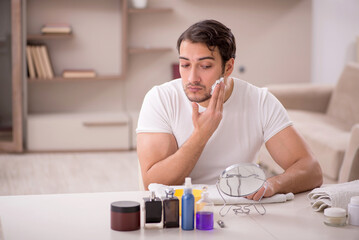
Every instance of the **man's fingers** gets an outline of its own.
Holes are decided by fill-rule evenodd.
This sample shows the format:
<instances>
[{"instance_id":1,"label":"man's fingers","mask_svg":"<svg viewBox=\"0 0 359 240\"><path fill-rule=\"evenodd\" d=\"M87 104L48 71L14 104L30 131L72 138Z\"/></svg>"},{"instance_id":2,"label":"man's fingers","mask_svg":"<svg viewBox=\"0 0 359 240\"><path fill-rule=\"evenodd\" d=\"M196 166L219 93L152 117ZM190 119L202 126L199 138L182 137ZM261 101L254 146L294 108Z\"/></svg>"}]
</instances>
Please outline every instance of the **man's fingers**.
<instances>
[{"instance_id":1,"label":"man's fingers","mask_svg":"<svg viewBox=\"0 0 359 240\"><path fill-rule=\"evenodd\" d=\"M253 200L257 201L261 199L265 192L266 188L264 186L260 188L257 192L247 196L247 199Z\"/></svg>"},{"instance_id":2,"label":"man's fingers","mask_svg":"<svg viewBox=\"0 0 359 240\"><path fill-rule=\"evenodd\" d=\"M196 102L192 102L192 110L193 108L192 115L192 120L194 120L198 119L199 112L199 108L197 103Z\"/></svg>"},{"instance_id":3,"label":"man's fingers","mask_svg":"<svg viewBox=\"0 0 359 240\"><path fill-rule=\"evenodd\" d=\"M263 195L265 190L263 186L262 188L258 190L255 194L253 198L253 200L257 201L260 200Z\"/></svg>"},{"instance_id":4,"label":"man's fingers","mask_svg":"<svg viewBox=\"0 0 359 240\"><path fill-rule=\"evenodd\" d=\"M216 107L218 99L220 88L220 84L217 84L214 89L212 96L209 103L208 108L216 109Z\"/></svg>"},{"instance_id":5,"label":"man's fingers","mask_svg":"<svg viewBox=\"0 0 359 240\"><path fill-rule=\"evenodd\" d=\"M216 106L216 110L221 112L223 111L224 97L225 93L224 95L225 90L224 92L225 87L224 83L220 83L218 87L219 87L219 93Z\"/></svg>"},{"instance_id":6,"label":"man's fingers","mask_svg":"<svg viewBox=\"0 0 359 240\"><path fill-rule=\"evenodd\" d=\"M222 112L223 108L224 96L224 83L220 83L216 85L214 90L213 93L213 94L209 103L208 108L214 110Z\"/></svg>"},{"instance_id":7,"label":"man's fingers","mask_svg":"<svg viewBox=\"0 0 359 240\"><path fill-rule=\"evenodd\" d=\"M247 199L252 200L254 195L255 194L251 194L251 195L246 196Z\"/></svg>"}]
</instances>

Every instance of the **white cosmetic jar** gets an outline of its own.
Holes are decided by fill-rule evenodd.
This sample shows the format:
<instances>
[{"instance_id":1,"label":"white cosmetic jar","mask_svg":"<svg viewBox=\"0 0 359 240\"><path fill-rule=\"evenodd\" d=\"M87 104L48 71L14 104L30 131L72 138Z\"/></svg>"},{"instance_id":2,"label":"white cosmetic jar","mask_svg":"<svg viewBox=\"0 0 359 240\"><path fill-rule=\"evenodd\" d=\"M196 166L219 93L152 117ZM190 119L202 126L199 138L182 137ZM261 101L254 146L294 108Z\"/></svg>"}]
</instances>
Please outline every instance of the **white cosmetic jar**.
<instances>
[{"instance_id":1,"label":"white cosmetic jar","mask_svg":"<svg viewBox=\"0 0 359 240\"><path fill-rule=\"evenodd\" d=\"M342 208L337 208L333 207L335 208L326 208L324 211L324 215L325 217L324 222L326 225L333 226L344 226L346 223L346 210Z\"/></svg>"},{"instance_id":2,"label":"white cosmetic jar","mask_svg":"<svg viewBox=\"0 0 359 240\"><path fill-rule=\"evenodd\" d=\"M348 223L351 225L359 226L359 196L353 196L355 197L351 197L350 203L348 205Z\"/></svg>"}]
</instances>

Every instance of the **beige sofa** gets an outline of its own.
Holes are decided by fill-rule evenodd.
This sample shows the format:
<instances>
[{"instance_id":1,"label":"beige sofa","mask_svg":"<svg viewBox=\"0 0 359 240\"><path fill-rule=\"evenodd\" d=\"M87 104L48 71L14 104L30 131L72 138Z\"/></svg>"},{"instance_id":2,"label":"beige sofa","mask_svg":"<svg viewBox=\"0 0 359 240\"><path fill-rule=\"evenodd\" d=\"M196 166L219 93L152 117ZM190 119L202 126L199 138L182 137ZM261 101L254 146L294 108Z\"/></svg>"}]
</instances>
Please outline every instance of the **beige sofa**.
<instances>
[{"instance_id":1,"label":"beige sofa","mask_svg":"<svg viewBox=\"0 0 359 240\"><path fill-rule=\"evenodd\" d=\"M293 122L295 127L306 140L308 144L316 156L322 168L325 183L345 182L359 178L359 64L355 63L348 63L344 69L336 86L329 86L309 84L288 84L268 86L269 91L273 93L282 103L287 110L290 117ZM271 158L264 145L259 154L259 162L276 174L283 171Z\"/></svg>"}]
</instances>

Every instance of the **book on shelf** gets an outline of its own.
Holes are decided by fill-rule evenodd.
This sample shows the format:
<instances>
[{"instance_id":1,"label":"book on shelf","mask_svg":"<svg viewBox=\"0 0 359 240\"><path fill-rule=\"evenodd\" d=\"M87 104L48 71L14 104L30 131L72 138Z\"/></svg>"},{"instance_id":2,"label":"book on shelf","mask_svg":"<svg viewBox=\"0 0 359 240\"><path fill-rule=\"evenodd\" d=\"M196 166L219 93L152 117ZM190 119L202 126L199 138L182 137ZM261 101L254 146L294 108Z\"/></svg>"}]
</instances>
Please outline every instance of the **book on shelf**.
<instances>
[{"instance_id":1,"label":"book on shelf","mask_svg":"<svg viewBox=\"0 0 359 240\"><path fill-rule=\"evenodd\" d=\"M50 59L48 50L45 44L28 44L26 48L26 57L29 75L30 78L50 79L54 78L54 74Z\"/></svg>"},{"instance_id":2,"label":"book on shelf","mask_svg":"<svg viewBox=\"0 0 359 240\"><path fill-rule=\"evenodd\" d=\"M44 66L46 75L46 79L47 78L51 79L54 78L54 75L50 60L47 48L45 45L41 45L40 47L41 55L43 59Z\"/></svg>"},{"instance_id":3,"label":"book on shelf","mask_svg":"<svg viewBox=\"0 0 359 240\"><path fill-rule=\"evenodd\" d=\"M33 56L31 54L31 46L27 45L26 48L26 56L28 71L30 79L31 78L36 78L35 66L34 65Z\"/></svg>"},{"instance_id":4,"label":"book on shelf","mask_svg":"<svg viewBox=\"0 0 359 240\"><path fill-rule=\"evenodd\" d=\"M33 57L35 69L36 70L36 74L35 78L45 78L45 76L44 76L40 60L40 57L37 48L37 46L33 45L31 47L30 45L31 52L31 56Z\"/></svg>"},{"instance_id":5,"label":"book on shelf","mask_svg":"<svg viewBox=\"0 0 359 240\"><path fill-rule=\"evenodd\" d=\"M90 69L68 69L63 71L62 76L64 78L92 78L96 77L96 72L94 70Z\"/></svg>"},{"instance_id":6,"label":"book on shelf","mask_svg":"<svg viewBox=\"0 0 359 240\"><path fill-rule=\"evenodd\" d=\"M47 76L44 60L44 59L42 55L41 46L39 45L37 46L35 46L35 50L37 54L39 63L39 71L41 72L40 77L44 79L48 77Z\"/></svg>"},{"instance_id":7,"label":"book on shelf","mask_svg":"<svg viewBox=\"0 0 359 240\"><path fill-rule=\"evenodd\" d=\"M41 33L44 34L71 34L72 30L71 26L69 24L65 23L50 23L43 25L41 29Z\"/></svg>"}]
</instances>

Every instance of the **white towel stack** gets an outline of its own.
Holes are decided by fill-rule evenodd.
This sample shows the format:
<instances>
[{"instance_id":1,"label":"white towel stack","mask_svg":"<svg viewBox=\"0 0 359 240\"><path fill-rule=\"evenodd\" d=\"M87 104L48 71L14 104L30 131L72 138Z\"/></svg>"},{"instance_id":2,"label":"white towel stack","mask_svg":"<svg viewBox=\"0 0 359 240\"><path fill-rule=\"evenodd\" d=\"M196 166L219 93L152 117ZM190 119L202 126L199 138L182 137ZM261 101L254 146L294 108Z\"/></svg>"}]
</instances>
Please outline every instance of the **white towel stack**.
<instances>
[{"instance_id":1,"label":"white towel stack","mask_svg":"<svg viewBox=\"0 0 359 240\"><path fill-rule=\"evenodd\" d=\"M359 196L359 180L355 180L350 182L338 184L327 185L320 188L316 188L309 193L308 197L311 203L312 207L315 211L322 211L328 207L337 207L347 209L348 204L352 196Z\"/></svg>"}]
</instances>

